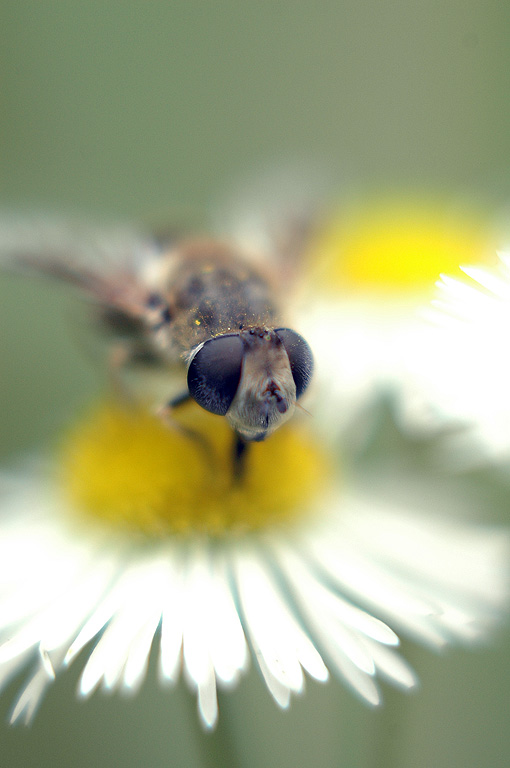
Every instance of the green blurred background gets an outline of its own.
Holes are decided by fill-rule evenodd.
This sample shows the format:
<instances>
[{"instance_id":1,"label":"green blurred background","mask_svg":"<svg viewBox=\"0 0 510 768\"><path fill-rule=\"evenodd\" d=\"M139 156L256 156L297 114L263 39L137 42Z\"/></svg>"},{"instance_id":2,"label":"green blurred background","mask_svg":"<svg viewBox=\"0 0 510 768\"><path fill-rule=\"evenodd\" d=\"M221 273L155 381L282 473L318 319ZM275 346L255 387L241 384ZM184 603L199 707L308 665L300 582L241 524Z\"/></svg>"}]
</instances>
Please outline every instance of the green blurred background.
<instances>
[{"instance_id":1,"label":"green blurred background","mask_svg":"<svg viewBox=\"0 0 510 768\"><path fill-rule=\"evenodd\" d=\"M0 206L7 208L77 212L94 217L142 218L172 211L198 218L234 181L266 168L302 160L328 167L342 195L407 190L450 196L467 195L499 216L510 201L510 4L490 1L454 0L419 2L211 2L13 1L3 0L0 19ZM0 766L201 766L209 753L216 765L231 765L223 750L235 751L242 766L379 766L427 768L507 766L510 759L509 695L510 669L508 637L488 652L453 651L441 658L412 646L403 648L420 673L422 691L410 697L387 690L385 709L370 712L334 681L324 688L311 682L307 694L286 713L278 712L255 674L222 701L221 729L213 738L198 735L187 691L161 692L152 678L135 700L96 696L84 705L72 701L77 669L56 683L31 730L0 728ZM72 309L72 300L56 288L4 276L0 283L2 365L0 371L2 414L1 452L5 460L55 439L61 425L102 385L96 370L76 350L72 322L62 322ZM497 506L496 515L506 515L506 496L488 485L480 495ZM0 698L0 723L4 722L15 687Z\"/></svg>"}]
</instances>

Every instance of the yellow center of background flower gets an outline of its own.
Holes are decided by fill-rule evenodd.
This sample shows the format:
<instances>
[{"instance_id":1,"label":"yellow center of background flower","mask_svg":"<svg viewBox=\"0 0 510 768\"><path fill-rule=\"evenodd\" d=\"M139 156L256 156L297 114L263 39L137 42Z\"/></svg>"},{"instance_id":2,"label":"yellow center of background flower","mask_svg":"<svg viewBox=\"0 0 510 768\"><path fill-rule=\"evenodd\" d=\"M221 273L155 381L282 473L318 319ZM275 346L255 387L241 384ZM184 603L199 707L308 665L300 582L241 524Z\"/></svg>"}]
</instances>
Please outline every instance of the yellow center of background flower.
<instances>
[{"instance_id":1,"label":"yellow center of background flower","mask_svg":"<svg viewBox=\"0 0 510 768\"><path fill-rule=\"evenodd\" d=\"M437 203L401 202L391 201L377 203L355 211L347 210L325 226L312 245L311 251L312 269L320 286L331 291L336 290L407 293L432 289L442 271L462 278L459 265L488 262L495 258L495 247L488 235L488 228L481 215L471 215L451 212L448 208Z\"/></svg>"},{"instance_id":2,"label":"yellow center of background flower","mask_svg":"<svg viewBox=\"0 0 510 768\"><path fill-rule=\"evenodd\" d=\"M224 419L207 413L191 402L179 409L175 415L176 427L168 426L142 408L127 408L111 404L101 405L71 432L63 448L61 466L63 488L74 509L107 522L152 534L204 532L211 534L252 530L292 520L309 511L318 492L324 490L331 472L330 464L324 452L303 427L295 422L280 429L265 442L249 445L246 457L245 471L240 482L233 479L233 434Z\"/></svg>"}]
</instances>

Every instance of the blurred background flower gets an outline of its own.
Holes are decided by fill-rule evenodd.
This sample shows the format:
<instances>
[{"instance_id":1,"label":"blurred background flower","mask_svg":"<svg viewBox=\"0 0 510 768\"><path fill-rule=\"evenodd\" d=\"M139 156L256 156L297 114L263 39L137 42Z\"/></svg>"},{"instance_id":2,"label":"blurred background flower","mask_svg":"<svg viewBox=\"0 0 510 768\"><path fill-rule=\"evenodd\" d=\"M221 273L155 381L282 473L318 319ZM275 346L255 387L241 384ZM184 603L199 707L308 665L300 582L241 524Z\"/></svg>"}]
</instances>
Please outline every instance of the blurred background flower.
<instances>
[{"instance_id":1,"label":"blurred background flower","mask_svg":"<svg viewBox=\"0 0 510 768\"><path fill-rule=\"evenodd\" d=\"M421 197L417 194L381 194L356 206L346 204L317 230L311 240L305 272L307 288L300 315L317 358L317 373L327 393L315 407L328 409L335 402L338 424L356 421L367 399L388 395L394 398L396 415L406 428L439 429L438 420L424 411L435 404L424 397L419 403L415 389L420 383L418 374L422 372L423 382L443 379L441 350L436 337L423 317L423 310L434 296L435 284L439 274L446 271L461 275L459 265L473 260L485 262L493 259L496 236L491 221L484 217L480 207L445 198ZM326 333L321 315L329 311L330 321ZM310 302L310 282L317 300L313 307ZM418 391L423 395L423 384Z\"/></svg>"},{"instance_id":2,"label":"blurred background flower","mask_svg":"<svg viewBox=\"0 0 510 768\"><path fill-rule=\"evenodd\" d=\"M326 165L338 181L337 199L349 210L353 199L369 210L374 198L385 196L425 199L459 201L477 214L472 237L483 246L485 221L508 207L510 198L509 53L510 9L504 5L459 0L425 5L407 1L382 5L372 0L351 6L326 2L243 5L230 1L212 5L194 2L116 3L109 1L41 3L4 3L0 46L1 68L0 196L3 207L77 212L106 218L156 216L170 210L185 220L196 220L223 189L267 163L303 157ZM390 766L507 766L510 749L508 723L509 639L486 654L457 652L441 658L407 647L404 654L420 672L422 690L411 698L387 690L385 708L369 712L338 685L314 686L285 713L276 711L255 674L220 704L226 725L212 738L197 736L186 690L169 695L148 684L134 700L94 698L70 714L67 704L74 691L78 669L56 683L30 732L1 725L3 763L14 766L107 765L113 759L126 765L225 764L225 749L238 755L243 765ZM78 408L103 387L102 375L82 353L74 335L71 299L54 287L3 277L0 285L2 306L0 387L2 402L2 455L7 458L53 441ZM384 479L393 463L423 481L422 499L449 478L429 464L430 443L399 436L388 408L381 407L364 468ZM473 497L478 519L490 522L508 520L508 490L490 467L462 477L463 486ZM19 681L0 700L2 724Z\"/></svg>"},{"instance_id":3,"label":"blurred background flower","mask_svg":"<svg viewBox=\"0 0 510 768\"><path fill-rule=\"evenodd\" d=\"M505 475L510 455L510 408L508 395L510 382L509 370L503 350L506 345L510 316L510 256L500 251L498 264L488 267L475 261L462 266L462 279L444 273L438 283L432 309L426 315L433 325L428 336L436 348L443 375L434 378L429 370L426 376L418 376L414 383L424 401L433 405L438 420L445 424L454 420L458 426L448 441L450 460L459 468L494 462L502 466Z\"/></svg>"}]
</instances>

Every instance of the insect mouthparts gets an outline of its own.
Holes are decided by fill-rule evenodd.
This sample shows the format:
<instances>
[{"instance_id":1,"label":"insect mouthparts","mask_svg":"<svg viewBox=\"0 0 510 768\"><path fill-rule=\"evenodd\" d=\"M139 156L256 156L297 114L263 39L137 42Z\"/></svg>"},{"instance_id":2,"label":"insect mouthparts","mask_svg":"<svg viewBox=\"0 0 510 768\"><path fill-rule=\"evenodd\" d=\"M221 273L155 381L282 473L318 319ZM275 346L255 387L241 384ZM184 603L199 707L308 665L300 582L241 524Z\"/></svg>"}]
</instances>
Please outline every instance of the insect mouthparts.
<instances>
[{"instance_id":1,"label":"insect mouthparts","mask_svg":"<svg viewBox=\"0 0 510 768\"><path fill-rule=\"evenodd\" d=\"M276 406L279 413L283 414L288 410L288 406L284 398L282 397L280 388L278 384L272 380L271 380L262 394L266 396L266 399L274 398L276 402Z\"/></svg>"}]
</instances>

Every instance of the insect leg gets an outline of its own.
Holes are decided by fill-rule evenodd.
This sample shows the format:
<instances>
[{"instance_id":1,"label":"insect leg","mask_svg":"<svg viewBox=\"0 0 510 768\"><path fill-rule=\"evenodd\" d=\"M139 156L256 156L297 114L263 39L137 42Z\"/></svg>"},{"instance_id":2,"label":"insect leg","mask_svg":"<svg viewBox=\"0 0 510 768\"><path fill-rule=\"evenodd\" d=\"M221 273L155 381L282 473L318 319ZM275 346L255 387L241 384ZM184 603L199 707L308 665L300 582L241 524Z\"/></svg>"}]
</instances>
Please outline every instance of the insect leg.
<instances>
[{"instance_id":1,"label":"insect leg","mask_svg":"<svg viewBox=\"0 0 510 768\"><path fill-rule=\"evenodd\" d=\"M233 456L233 475L234 483L238 483L242 481L244 475L246 464L246 458L248 447L248 442L244 440L240 435L236 434L234 435Z\"/></svg>"},{"instance_id":2,"label":"insect leg","mask_svg":"<svg viewBox=\"0 0 510 768\"><path fill-rule=\"evenodd\" d=\"M183 426L174 419L172 415L174 410L191 399L191 396L187 390L174 397L158 408L157 415L165 425L177 429L185 434L199 434Z\"/></svg>"},{"instance_id":3,"label":"insect leg","mask_svg":"<svg viewBox=\"0 0 510 768\"><path fill-rule=\"evenodd\" d=\"M115 344L110 348L108 356L108 372L110 384L113 392L119 399L130 402L132 398L125 384L122 380L121 373L128 363L131 355L129 347L124 343L120 342Z\"/></svg>"},{"instance_id":4,"label":"insect leg","mask_svg":"<svg viewBox=\"0 0 510 768\"><path fill-rule=\"evenodd\" d=\"M216 461L212 446L209 440L198 431L183 425L173 417L173 411L183 404L192 399L187 389L170 400L158 409L157 414L164 424L170 428L174 429L194 441L201 449L205 458L206 464L212 473L215 471Z\"/></svg>"},{"instance_id":5,"label":"insect leg","mask_svg":"<svg viewBox=\"0 0 510 768\"><path fill-rule=\"evenodd\" d=\"M186 390L181 393L173 398L169 401L167 403L164 407L165 409L172 410L184 403L188 402L191 398L190 392Z\"/></svg>"}]
</instances>

